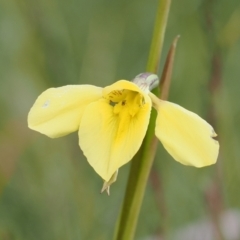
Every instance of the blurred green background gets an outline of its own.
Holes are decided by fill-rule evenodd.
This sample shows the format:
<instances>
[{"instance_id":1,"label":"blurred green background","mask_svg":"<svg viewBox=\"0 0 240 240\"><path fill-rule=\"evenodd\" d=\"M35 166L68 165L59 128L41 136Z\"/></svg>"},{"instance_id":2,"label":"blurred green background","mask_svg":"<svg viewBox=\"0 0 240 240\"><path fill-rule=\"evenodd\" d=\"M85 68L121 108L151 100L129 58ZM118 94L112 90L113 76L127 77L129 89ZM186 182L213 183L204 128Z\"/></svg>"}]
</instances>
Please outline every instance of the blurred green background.
<instances>
[{"instance_id":1,"label":"blurred green background","mask_svg":"<svg viewBox=\"0 0 240 240\"><path fill-rule=\"evenodd\" d=\"M110 197L99 193L103 183L87 162L78 145L77 133L58 139L51 139L27 128L27 114L38 95L47 88L71 84L94 84L102 87L110 84L119 79L131 79L138 74L145 71L154 23L157 1L140 0L90 0L0 0L0 167L0 240L67 240L88 239L104 240L111 239L124 194L130 164L121 168L118 180L112 187ZM145 195L137 229L136 239L175 239L179 240L178 231L194 224L198 226L199 221L211 220L216 232L212 239L223 239L218 228L218 221L229 209L236 215L240 208L240 71L240 0L184 0L172 2L162 57L161 68L172 41L176 35L181 34L176 54L172 83L169 100L197 113L214 125L219 137L221 149L217 165L200 169L180 165L169 156L160 144Z\"/></svg>"}]
</instances>

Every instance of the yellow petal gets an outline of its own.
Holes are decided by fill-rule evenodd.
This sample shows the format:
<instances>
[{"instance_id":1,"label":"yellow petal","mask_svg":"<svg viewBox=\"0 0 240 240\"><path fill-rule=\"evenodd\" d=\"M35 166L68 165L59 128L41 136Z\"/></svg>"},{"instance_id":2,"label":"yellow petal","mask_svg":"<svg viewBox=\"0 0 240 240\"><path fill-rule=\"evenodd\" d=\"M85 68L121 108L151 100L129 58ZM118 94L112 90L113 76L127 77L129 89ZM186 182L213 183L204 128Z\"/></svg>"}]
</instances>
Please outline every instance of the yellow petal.
<instances>
[{"instance_id":1,"label":"yellow petal","mask_svg":"<svg viewBox=\"0 0 240 240\"><path fill-rule=\"evenodd\" d=\"M145 92L144 92L135 84L129 81L125 80L120 80L111 85L104 88L103 91L103 95L105 96L109 94L111 92L116 90L120 90L125 89L130 90L132 91L141 93L144 97L146 96Z\"/></svg>"},{"instance_id":2,"label":"yellow petal","mask_svg":"<svg viewBox=\"0 0 240 240\"><path fill-rule=\"evenodd\" d=\"M92 102L96 101L102 97L102 88L89 85L70 85L62 87L56 88L51 88L43 92L37 99L30 111L28 117L28 127L48 136L54 138L63 136L72 132L78 130L81 118L84 110L87 105Z\"/></svg>"},{"instance_id":3,"label":"yellow petal","mask_svg":"<svg viewBox=\"0 0 240 240\"><path fill-rule=\"evenodd\" d=\"M79 143L89 163L102 178L107 182L117 170L120 167L130 161L140 147L148 126L151 108L150 98L147 103L145 103L135 115L131 116L128 112L124 110L119 114L114 113L114 107L105 99L89 104L85 110L81 122L79 130Z\"/></svg>"},{"instance_id":4,"label":"yellow petal","mask_svg":"<svg viewBox=\"0 0 240 240\"><path fill-rule=\"evenodd\" d=\"M196 114L185 109L178 105L165 101L159 100L157 104L155 101L155 106L157 105L158 114L156 122L156 130L155 128L156 135L162 143L165 148L175 160L185 165L189 165L197 167L201 167L213 164L216 162L219 150L219 145L217 141L213 139L216 135L211 125L210 125Z\"/></svg>"}]
</instances>

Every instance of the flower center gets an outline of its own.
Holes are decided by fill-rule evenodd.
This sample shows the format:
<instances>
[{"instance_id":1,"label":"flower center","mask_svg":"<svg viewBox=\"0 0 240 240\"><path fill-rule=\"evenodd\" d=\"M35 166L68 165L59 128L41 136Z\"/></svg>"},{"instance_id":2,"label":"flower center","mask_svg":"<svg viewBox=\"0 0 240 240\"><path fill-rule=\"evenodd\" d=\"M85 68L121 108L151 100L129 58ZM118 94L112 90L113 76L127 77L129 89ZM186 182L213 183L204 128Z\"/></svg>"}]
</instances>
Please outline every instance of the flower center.
<instances>
[{"instance_id":1,"label":"flower center","mask_svg":"<svg viewBox=\"0 0 240 240\"><path fill-rule=\"evenodd\" d=\"M113 112L116 114L120 114L121 112L125 112L127 111L129 115L133 117L145 103L143 96L139 93L134 91L124 89L122 90L116 90L111 92L105 97L109 102L110 105L113 106Z\"/></svg>"}]
</instances>

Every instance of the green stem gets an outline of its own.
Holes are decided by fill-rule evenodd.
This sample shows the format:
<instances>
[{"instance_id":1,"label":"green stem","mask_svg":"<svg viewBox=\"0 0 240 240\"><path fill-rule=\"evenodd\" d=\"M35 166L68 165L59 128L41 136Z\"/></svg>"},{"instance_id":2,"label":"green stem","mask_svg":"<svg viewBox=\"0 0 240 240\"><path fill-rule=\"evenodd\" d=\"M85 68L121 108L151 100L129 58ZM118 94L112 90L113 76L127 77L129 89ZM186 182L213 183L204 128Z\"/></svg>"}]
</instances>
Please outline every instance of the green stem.
<instances>
[{"instance_id":1,"label":"green stem","mask_svg":"<svg viewBox=\"0 0 240 240\"><path fill-rule=\"evenodd\" d=\"M157 73L161 55L162 49L165 33L166 26L169 12L171 1L172 0L159 0L158 10L157 12L154 29L151 46L146 70L148 72Z\"/></svg>"},{"instance_id":2,"label":"green stem","mask_svg":"<svg viewBox=\"0 0 240 240\"><path fill-rule=\"evenodd\" d=\"M129 175L129 177L124 200L121 213L118 220L115 231L115 240L132 240L134 237L139 214L145 190L146 185L155 155L157 146L157 141L154 132L155 126L156 112L152 111L148 129L144 140L142 145L140 149L133 159ZM159 0L159 3L152 41L147 68L147 72L157 73L160 59L167 21L171 0ZM154 93L157 93L158 89L155 89Z\"/></svg>"}]
</instances>

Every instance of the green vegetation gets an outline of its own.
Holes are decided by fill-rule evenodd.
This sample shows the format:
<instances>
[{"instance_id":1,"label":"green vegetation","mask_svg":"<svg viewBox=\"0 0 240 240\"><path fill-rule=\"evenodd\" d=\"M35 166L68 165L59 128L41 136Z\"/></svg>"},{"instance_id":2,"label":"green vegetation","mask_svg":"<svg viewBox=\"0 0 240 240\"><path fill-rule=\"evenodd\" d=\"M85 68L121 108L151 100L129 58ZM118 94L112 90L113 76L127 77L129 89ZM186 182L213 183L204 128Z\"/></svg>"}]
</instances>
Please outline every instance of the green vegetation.
<instances>
[{"instance_id":1,"label":"green vegetation","mask_svg":"<svg viewBox=\"0 0 240 240\"><path fill-rule=\"evenodd\" d=\"M58 0L1 0L0 5L0 193L0 240L96 240L104 240L112 238L116 221L122 205L130 164L120 169L117 182L112 185L110 197L100 193L102 181L88 164L79 147L77 133L61 138L53 140L28 129L26 118L29 110L38 95L47 88L71 84L94 84L102 87L110 84L119 79L131 79L140 73L145 71L151 40L156 11L157 1L142 1L72 0L68 1ZM185 0L172 1L163 49L160 68L161 73L167 52L174 38L180 34L173 71L169 100L197 113L212 124L216 130L220 144L220 156L216 165L200 169L184 166L175 162L159 143L157 154L144 198L136 233L136 239L143 239L150 235L161 234L170 237L176 230L189 224L207 217L215 217L225 209L240 209L240 160L240 112L239 95L240 83L239 79L240 45L240 6L238 0L225 1Z\"/></svg>"}]
</instances>

